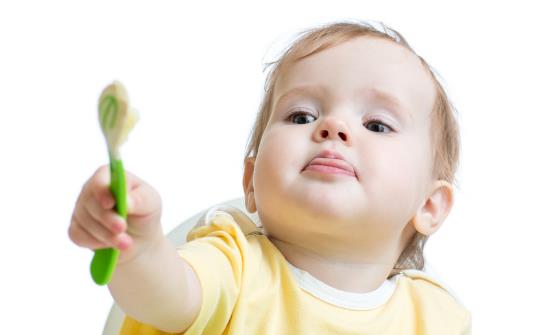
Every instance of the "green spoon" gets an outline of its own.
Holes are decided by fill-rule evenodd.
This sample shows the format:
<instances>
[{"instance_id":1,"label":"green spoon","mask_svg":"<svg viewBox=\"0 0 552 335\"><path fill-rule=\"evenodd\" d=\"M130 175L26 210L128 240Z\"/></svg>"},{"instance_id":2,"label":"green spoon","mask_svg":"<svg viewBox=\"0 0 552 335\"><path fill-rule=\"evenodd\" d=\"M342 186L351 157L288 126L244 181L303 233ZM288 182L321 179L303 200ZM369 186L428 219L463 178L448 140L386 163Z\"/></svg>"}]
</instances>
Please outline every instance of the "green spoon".
<instances>
[{"instance_id":1,"label":"green spoon","mask_svg":"<svg viewBox=\"0 0 552 335\"><path fill-rule=\"evenodd\" d=\"M115 210L125 221L127 217L126 185L124 168L120 153L118 148L126 141L128 134L138 120L138 115L136 111L128 106L128 96L124 87L120 82L115 81L103 90L99 100L99 119L101 128L106 140L108 148L110 164L110 172L111 178L110 189L115 199ZM112 248L96 249L90 268L92 277L96 284L103 285L109 283L116 266L120 250Z\"/></svg>"}]
</instances>

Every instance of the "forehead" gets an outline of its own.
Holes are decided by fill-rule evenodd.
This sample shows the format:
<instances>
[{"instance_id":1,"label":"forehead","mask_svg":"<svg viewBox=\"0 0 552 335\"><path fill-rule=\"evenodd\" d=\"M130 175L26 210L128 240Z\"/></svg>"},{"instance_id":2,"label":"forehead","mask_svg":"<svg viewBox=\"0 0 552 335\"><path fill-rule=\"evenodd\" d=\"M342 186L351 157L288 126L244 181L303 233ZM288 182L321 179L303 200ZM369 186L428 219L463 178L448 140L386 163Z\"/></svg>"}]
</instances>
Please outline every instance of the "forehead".
<instances>
[{"instance_id":1,"label":"forehead","mask_svg":"<svg viewBox=\"0 0 552 335\"><path fill-rule=\"evenodd\" d=\"M406 48L394 42L380 38L366 37L359 37L342 43L290 64L285 68L276 83L273 104L273 108L280 100L305 93L304 87L317 87L319 94L336 99L349 99L353 96L363 95L375 100L386 102L400 108L409 115L429 115L435 99L435 87L429 74L415 54Z\"/></svg>"}]
</instances>

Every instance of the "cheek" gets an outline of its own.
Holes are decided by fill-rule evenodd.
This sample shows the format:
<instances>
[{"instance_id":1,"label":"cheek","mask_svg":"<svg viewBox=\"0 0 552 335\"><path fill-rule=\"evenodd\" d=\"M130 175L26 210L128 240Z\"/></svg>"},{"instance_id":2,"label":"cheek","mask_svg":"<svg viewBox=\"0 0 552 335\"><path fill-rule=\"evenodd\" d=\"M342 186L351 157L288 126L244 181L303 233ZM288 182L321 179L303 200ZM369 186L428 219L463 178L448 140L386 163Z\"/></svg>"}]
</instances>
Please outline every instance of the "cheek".
<instances>
[{"instance_id":1,"label":"cheek","mask_svg":"<svg viewBox=\"0 0 552 335\"><path fill-rule=\"evenodd\" d=\"M276 129L266 131L260 145L256 161L253 179L254 184L254 188L260 192L271 192L284 189L294 182L297 177L306 163L308 158L308 150L307 142L297 135L293 130Z\"/></svg>"},{"instance_id":2,"label":"cheek","mask_svg":"<svg viewBox=\"0 0 552 335\"><path fill-rule=\"evenodd\" d=\"M306 143L291 129L275 129L266 131L260 146L257 159L258 165L259 173L264 175L267 173L274 173L278 174L285 173L291 173L298 169L300 170L306 158Z\"/></svg>"},{"instance_id":3,"label":"cheek","mask_svg":"<svg viewBox=\"0 0 552 335\"><path fill-rule=\"evenodd\" d=\"M362 154L360 163L363 168L362 176L364 185L372 191L382 195L387 194L390 199L411 192L417 185L422 176L426 175L428 156L423 144L418 140L403 138L399 141L394 142L384 141L376 144L372 143L361 149Z\"/></svg>"},{"instance_id":4,"label":"cheek","mask_svg":"<svg viewBox=\"0 0 552 335\"><path fill-rule=\"evenodd\" d=\"M379 167L385 174L384 178L389 186L388 192L389 200L394 199L397 206L402 207L402 211L410 212L416 209L418 200L420 196L424 191L424 186L431 168L431 155L427 143L418 139L412 139L409 141L404 141L405 145L398 146L395 150L387 153L384 166Z\"/></svg>"},{"instance_id":5,"label":"cheek","mask_svg":"<svg viewBox=\"0 0 552 335\"><path fill-rule=\"evenodd\" d=\"M277 196L281 191L289 178L286 177L286 171L289 170L290 149L288 144L281 137L279 133L267 130L263 135L255 162L255 167L253 177L253 185L255 192L255 198L258 214L264 213L265 216L272 217L277 213L277 209L279 205L279 199Z\"/></svg>"}]
</instances>

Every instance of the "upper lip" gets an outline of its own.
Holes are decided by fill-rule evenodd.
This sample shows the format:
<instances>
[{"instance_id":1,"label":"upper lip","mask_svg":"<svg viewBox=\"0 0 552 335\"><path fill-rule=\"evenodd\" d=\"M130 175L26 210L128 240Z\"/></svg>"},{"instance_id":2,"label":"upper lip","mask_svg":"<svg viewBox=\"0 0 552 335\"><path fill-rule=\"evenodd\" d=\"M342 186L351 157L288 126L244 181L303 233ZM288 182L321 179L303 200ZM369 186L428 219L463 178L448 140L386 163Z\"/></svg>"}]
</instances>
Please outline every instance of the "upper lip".
<instances>
[{"instance_id":1,"label":"upper lip","mask_svg":"<svg viewBox=\"0 0 552 335\"><path fill-rule=\"evenodd\" d=\"M356 177L357 174L354 168L350 163L346 161L344 157L338 153L330 150L323 150L310 161L305 167L305 168L310 165L314 164L330 166L342 169L348 171L352 172Z\"/></svg>"}]
</instances>

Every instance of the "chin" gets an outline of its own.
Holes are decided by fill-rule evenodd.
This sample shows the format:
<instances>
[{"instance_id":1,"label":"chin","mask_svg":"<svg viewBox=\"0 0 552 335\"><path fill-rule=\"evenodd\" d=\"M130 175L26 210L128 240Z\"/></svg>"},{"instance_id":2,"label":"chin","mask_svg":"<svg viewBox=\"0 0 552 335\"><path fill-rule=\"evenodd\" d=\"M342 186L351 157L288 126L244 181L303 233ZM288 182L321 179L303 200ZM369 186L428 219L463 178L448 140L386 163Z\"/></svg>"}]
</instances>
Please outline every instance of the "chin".
<instances>
[{"instance_id":1,"label":"chin","mask_svg":"<svg viewBox=\"0 0 552 335\"><path fill-rule=\"evenodd\" d=\"M310 217L320 220L329 220L333 221L338 220L347 220L351 218L353 213L357 211L354 201L350 201L350 197L345 197L338 194L330 194L322 192L317 192L319 193L308 194L295 200L297 209L303 212Z\"/></svg>"}]
</instances>

